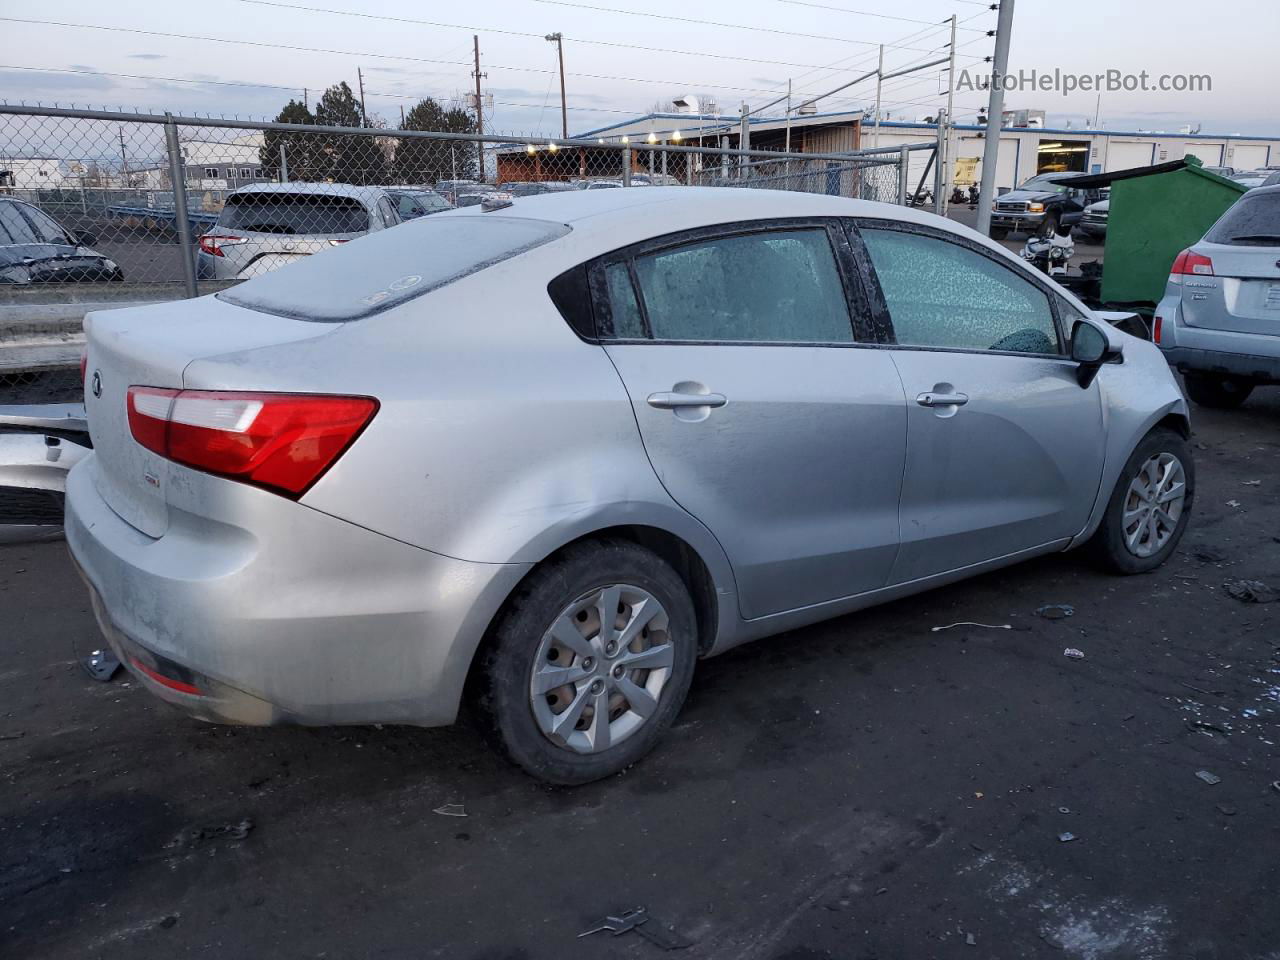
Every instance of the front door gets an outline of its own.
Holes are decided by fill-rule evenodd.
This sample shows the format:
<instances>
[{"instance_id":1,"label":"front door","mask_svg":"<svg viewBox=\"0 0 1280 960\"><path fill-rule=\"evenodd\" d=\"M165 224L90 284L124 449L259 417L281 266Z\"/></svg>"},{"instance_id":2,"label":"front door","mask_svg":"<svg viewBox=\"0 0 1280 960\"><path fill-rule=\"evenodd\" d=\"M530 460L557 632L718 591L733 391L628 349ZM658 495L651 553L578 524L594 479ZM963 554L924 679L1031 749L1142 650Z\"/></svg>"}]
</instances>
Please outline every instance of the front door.
<instances>
[{"instance_id":1,"label":"front door","mask_svg":"<svg viewBox=\"0 0 1280 960\"><path fill-rule=\"evenodd\" d=\"M870 282L879 288L892 325L895 345L890 353L901 375L907 399L908 441L901 504L901 547L890 582L904 583L1017 553L1077 535L1087 522L1100 483L1104 454L1104 434L1099 386L1079 387L1057 316L1059 298L1015 265L1003 264L996 253L940 232L878 228L864 222L859 229L869 263Z\"/></svg>"},{"instance_id":2,"label":"front door","mask_svg":"<svg viewBox=\"0 0 1280 960\"><path fill-rule=\"evenodd\" d=\"M629 393L646 450L656 472L673 499L712 531L724 548L735 572L743 617L750 619L852 595L885 585L898 547L898 503L905 452L906 414L901 382L888 353L856 343L847 282L834 256L833 243L844 243L842 233L820 222L670 239L597 265L594 287L608 312L613 339L605 346Z\"/></svg>"}]
</instances>

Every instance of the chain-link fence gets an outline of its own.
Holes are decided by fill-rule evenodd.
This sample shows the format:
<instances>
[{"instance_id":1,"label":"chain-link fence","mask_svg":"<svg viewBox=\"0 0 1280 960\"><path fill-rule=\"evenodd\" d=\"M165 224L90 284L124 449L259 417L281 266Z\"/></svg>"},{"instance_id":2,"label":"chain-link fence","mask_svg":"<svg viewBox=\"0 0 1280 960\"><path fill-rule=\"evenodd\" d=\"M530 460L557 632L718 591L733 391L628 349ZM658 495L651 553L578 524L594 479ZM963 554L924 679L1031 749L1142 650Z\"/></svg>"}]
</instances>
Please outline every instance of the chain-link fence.
<instances>
[{"instance_id":1,"label":"chain-link fence","mask_svg":"<svg viewBox=\"0 0 1280 960\"><path fill-rule=\"evenodd\" d=\"M0 263L0 303L32 298L47 302L161 299L206 293L361 236L446 209L560 190L693 186L777 189L900 203L915 186L906 184L907 149L817 155L728 149L732 138L719 132L695 140L631 143L626 139L556 142L415 131L317 127L153 115L0 106L0 245L10 252Z\"/></svg>"}]
</instances>

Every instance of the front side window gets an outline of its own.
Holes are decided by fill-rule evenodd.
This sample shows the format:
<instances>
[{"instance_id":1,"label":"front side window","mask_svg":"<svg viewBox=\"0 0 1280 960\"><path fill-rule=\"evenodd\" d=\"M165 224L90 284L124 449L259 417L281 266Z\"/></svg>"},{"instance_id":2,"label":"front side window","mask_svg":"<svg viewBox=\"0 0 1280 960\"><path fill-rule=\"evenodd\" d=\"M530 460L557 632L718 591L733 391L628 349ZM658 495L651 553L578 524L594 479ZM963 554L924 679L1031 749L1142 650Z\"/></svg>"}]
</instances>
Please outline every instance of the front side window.
<instances>
[{"instance_id":1,"label":"front side window","mask_svg":"<svg viewBox=\"0 0 1280 960\"><path fill-rule=\"evenodd\" d=\"M1048 296L1029 280L984 255L954 242L921 234L878 228L861 228L861 234L885 298L898 345L1056 355L1062 351Z\"/></svg>"},{"instance_id":2,"label":"front side window","mask_svg":"<svg viewBox=\"0 0 1280 960\"><path fill-rule=\"evenodd\" d=\"M22 209L34 228L38 237L42 242L56 244L67 244L71 242L66 232L58 223L38 209L29 206Z\"/></svg>"},{"instance_id":3,"label":"front side window","mask_svg":"<svg viewBox=\"0 0 1280 960\"><path fill-rule=\"evenodd\" d=\"M636 257L635 270L653 338L659 340L692 341L820 343L852 342L853 337L848 307L832 248L824 228L773 231L713 239Z\"/></svg>"}]
</instances>

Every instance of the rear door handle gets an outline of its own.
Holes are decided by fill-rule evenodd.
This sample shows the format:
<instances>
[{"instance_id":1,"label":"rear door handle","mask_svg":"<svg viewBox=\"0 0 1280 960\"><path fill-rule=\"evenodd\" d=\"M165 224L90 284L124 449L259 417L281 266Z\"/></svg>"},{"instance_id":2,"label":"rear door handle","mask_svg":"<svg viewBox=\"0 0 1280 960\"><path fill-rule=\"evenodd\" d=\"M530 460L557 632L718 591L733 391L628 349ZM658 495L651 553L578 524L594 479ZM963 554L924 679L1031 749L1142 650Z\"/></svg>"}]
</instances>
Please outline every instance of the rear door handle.
<instances>
[{"instance_id":1,"label":"rear door handle","mask_svg":"<svg viewBox=\"0 0 1280 960\"><path fill-rule=\"evenodd\" d=\"M721 408L727 403L727 399L724 395L716 393L698 394L670 392L651 393L647 398L647 403L654 408L671 410L700 407Z\"/></svg>"},{"instance_id":2,"label":"rear door handle","mask_svg":"<svg viewBox=\"0 0 1280 960\"><path fill-rule=\"evenodd\" d=\"M967 404L969 397L962 393L937 393L927 392L917 395L916 402L920 405L926 407L961 406Z\"/></svg>"}]
</instances>

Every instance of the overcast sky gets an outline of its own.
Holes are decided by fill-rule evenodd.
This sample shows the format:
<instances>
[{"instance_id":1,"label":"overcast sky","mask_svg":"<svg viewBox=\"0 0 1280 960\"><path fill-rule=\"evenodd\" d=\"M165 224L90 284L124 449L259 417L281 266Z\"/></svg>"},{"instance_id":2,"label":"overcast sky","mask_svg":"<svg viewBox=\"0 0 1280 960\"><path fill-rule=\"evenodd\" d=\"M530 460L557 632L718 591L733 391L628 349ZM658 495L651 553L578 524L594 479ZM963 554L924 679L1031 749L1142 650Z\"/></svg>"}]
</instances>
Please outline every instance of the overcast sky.
<instances>
[{"instance_id":1,"label":"overcast sky","mask_svg":"<svg viewBox=\"0 0 1280 960\"><path fill-rule=\"evenodd\" d=\"M625 119L686 93L710 94L727 114L745 100L758 106L784 93L790 77L796 94L820 94L875 67L877 44L887 43L886 70L942 56L948 32L934 23L959 15L958 64L974 73L985 72L997 14L975 0L702 0L698 4L660 0L641 5L627 0L492 0L473 4L382 0L222 0L205 4L134 0L105 4L97 0L0 0L0 17L121 28L113 31L0 20L0 99L272 118L287 99L346 79L355 89L357 66L363 68L368 108L393 126L419 96L452 99L471 88L472 33L479 33L485 89L496 101L485 127L499 133L558 134L560 121L554 45L542 37L552 31L564 33L570 132L583 132ZM1112 68L1132 73L1211 75L1211 93L1103 93L1100 110L1103 128L1177 130L1184 124L1202 124L1204 133L1280 134L1280 4L1274 0L1073 0L1069 3L1018 0L1010 68L1094 74ZM945 97L945 73L933 71L885 83L884 106L896 118L914 119L933 112ZM1097 94L1014 92L1005 106L1045 109L1054 123L1093 121ZM821 102L824 109L871 106L874 80ZM957 95L957 120L971 123L987 95L970 91ZM158 36L155 32L254 42L260 46ZM678 17L719 22L719 26L681 21ZM377 16L439 23L399 22Z\"/></svg>"}]
</instances>

